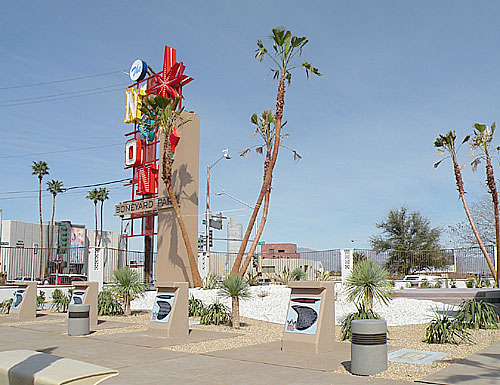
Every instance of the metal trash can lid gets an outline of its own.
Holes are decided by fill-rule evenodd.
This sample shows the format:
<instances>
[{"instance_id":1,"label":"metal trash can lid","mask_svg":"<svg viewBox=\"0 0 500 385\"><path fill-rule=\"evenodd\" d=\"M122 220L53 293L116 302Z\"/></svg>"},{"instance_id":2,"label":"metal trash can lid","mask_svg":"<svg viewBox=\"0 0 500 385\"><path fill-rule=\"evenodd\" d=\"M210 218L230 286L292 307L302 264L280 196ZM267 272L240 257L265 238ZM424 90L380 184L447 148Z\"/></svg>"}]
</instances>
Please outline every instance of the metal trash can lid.
<instances>
[{"instance_id":1,"label":"metal trash can lid","mask_svg":"<svg viewBox=\"0 0 500 385\"><path fill-rule=\"evenodd\" d=\"M71 304L73 305L69 305L68 311L72 313L79 312L77 313L84 312L89 312L90 310L90 305L88 304Z\"/></svg>"},{"instance_id":2,"label":"metal trash can lid","mask_svg":"<svg viewBox=\"0 0 500 385\"><path fill-rule=\"evenodd\" d=\"M351 320L351 333L356 334L365 334L386 333L387 331L387 325L386 320L382 319L365 319L361 320Z\"/></svg>"}]
</instances>

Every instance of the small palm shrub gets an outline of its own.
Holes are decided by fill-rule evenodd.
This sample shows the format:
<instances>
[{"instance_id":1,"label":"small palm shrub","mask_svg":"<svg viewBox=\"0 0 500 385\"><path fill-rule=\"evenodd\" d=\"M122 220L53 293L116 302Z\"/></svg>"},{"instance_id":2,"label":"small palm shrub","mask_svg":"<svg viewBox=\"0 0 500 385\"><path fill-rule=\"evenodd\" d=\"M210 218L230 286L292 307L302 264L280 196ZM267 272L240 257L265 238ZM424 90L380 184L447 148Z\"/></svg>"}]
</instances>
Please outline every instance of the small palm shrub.
<instances>
[{"instance_id":1,"label":"small palm shrub","mask_svg":"<svg viewBox=\"0 0 500 385\"><path fill-rule=\"evenodd\" d=\"M113 291L109 289L105 289L98 294L98 316L109 316L120 315L124 313L123 307L119 299L113 292Z\"/></svg>"},{"instance_id":2,"label":"small palm shrub","mask_svg":"<svg viewBox=\"0 0 500 385\"><path fill-rule=\"evenodd\" d=\"M130 315L131 311L130 304L132 300L143 295L145 291L145 286L142 282L138 272L131 269L127 266L127 267L113 271L115 283L111 289L116 296L121 299L124 307L124 311L125 315Z\"/></svg>"},{"instance_id":3,"label":"small palm shrub","mask_svg":"<svg viewBox=\"0 0 500 385\"><path fill-rule=\"evenodd\" d=\"M371 309L367 309L363 304L357 305L356 303L357 312L351 313L346 317L342 323L341 330L341 340L351 340L351 323L353 320L368 319L380 319L380 316Z\"/></svg>"},{"instance_id":4,"label":"small palm shrub","mask_svg":"<svg viewBox=\"0 0 500 385\"><path fill-rule=\"evenodd\" d=\"M209 273L206 277L202 279L202 288L205 290L216 289L220 287L219 278L220 277L215 274Z\"/></svg>"},{"instance_id":5,"label":"small palm shrub","mask_svg":"<svg viewBox=\"0 0 500 385\"><path fill-rule=\"evenodd\" d=\"M425 342L431 344L442 344L446 343L453 344L457 344L463 341L469 343L473 341L472 335L466 330L465 325L456 318L451 315L448 309L443 312L439 312L436 308L434 311L435 314L433 319L426 328L425 337Z\"/></svg>"},{"instance_id":6,"label":"small palm shrub","mask_svg":"<svg viewBox=\"0 0 500 385\"><path fill-rule=\"evenodd\" d=\"M42 289L37 297L36 301L36 305L37 309L42 310L43 310L43 308L46 298L45 292Z\"/></svg>"},{"instance_id":7,"label":"small palm shrub","mask_svg":"<svg viewBox=\"0 0 500 385\"><path fill-rule=\"evenodd\" d=\"M202 307L200 315L200 324L207 325L214 325L227 324L230 319L230 310L223 304L217 301L212 304L206 307Z\"/></svg>"},{"instance_id":8,"label":"small palm shrub","mask_svg":"<svg viewBox=\"0 0 500 385\"><path fill-rule=\"evenodd\" d=\"M68 294L64 294L64 292L63 291L59 289L55 289L52 294L52 301L51 308L58 312L67 312L71 300L73 289L68 289Z\"/></svg>"},{"instance_id":9,"label":"small palm shrub","mask_svg":"<svg viewBox=\"0 0 500 385\"><path fill-rule=\"evenodd\" d=\"M188 313L190 317L197 317L201 316L202 313L205 308L203 303L200 299L196 299L193 297L191 297L188 302Z\"/></svg>"},{"instance_id":10,"label":"small palm shrub","mask_svg":"<svg viewBox=\"0 0 500 385\"><path fill-rule=\"evenodd\" d=\"M495 313L495 308L492 304L474 300L469 300L467 301L463 301L460 306L460 310L456 317L459 322L469 329L476 329L499 328L499 316Z\"/></svg>"},{"instance_id":11,"label":"small palm shrub","mask_svg":"<svg viewBox=\"0 0 500 385\"><path fill-rule=\"evenodd\" d=\"M239 301L250 298L251 296L248 283L238 274L231 274L222 282L222 286L219 291L219 295L225 298L231 298L232 304L231 319L232 327L238 329L240 326L239 305Z\"/></svg>"},{"instance_id":12,"label":"small palm shrub","mask_svg":"<svg viewBox=\"0 0 500 385\"><path fill-rule=\"evenodd\" d=\"M251 286L258 286L259 284L259 277L257 273L252 271L249 271L246 276L245 278L247 283Z\"/></svg>"},{"instance_id":13,"label":"small palm shrub","mask_svg":"<svg viewBox=\"0 0 500 385\"><path fill-rule=\"evenodd\" d=\"M306 278L306 273L302 268L298 267L294 269L291 271L289 280L296 281L305 280Z\"/></svg>"},{"instance_id":14,"label":"small palm shrub","mask_svg":"<svg viewBox=\"0 0 500 385\"><path fill-rule=\"evenodd\" d=\"M424 280L420 283L420 288L430 288L433 286L428 282L430 281Z\"/></svg>"},{"instance_id":15,"label":"small palm shrub","mask_svg":"<svg viewBox=\"0 0 500 385\"><path fill-rule=\"evenodd\" d=\"M1 302L0 303L0 312L10 313L9 312L13 302L13 298L10 298L5 300Z\"/></svg>"},{"instance_id":16,"label":"small palm shrub","mask_svg":"<svg viewBox=\"0 0 500 385\"><path fill-rule=\"evenodd\" d=\"M392 287L389 281L389 274L385 268L371 260L365 260L354 265L352 272L346 279L345 288L347 296L347 300L353 302L358 303L362 301L366 309L371 310L373 306L373 301L377 300L386 305L390 302Z\"/></svg>"}]
</instances>

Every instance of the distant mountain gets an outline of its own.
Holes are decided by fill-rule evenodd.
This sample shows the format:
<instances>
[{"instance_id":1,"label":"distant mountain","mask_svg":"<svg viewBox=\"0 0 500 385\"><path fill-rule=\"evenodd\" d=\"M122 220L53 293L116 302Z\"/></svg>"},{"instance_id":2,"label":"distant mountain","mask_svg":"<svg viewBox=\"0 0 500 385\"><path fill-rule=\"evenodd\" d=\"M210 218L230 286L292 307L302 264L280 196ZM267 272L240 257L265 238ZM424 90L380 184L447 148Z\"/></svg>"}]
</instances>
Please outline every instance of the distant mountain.
<instances>
[{"instance_id":1,"label":"distant mountain","mask_svg":"<svg viewBox=\"0 0 500 385\"><path fill-rule=\"evenodd\" d=\"M297 250L297 252L311 252L318 251L313 249L308 248L304 248L298 247Z\"/></svg>"}]
</instances>

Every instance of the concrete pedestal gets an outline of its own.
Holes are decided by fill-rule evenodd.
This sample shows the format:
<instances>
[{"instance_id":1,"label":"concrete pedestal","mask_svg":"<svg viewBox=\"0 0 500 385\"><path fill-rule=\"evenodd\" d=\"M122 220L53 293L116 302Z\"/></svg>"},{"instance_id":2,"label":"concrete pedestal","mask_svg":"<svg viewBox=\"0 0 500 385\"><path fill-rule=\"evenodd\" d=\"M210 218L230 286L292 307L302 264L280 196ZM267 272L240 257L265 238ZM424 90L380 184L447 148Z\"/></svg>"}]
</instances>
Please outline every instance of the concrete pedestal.
<instances>
[{"instance_id":1,"label":"concrete pedestal","mask_svg":"<svg viewBox=\"0 0 500 385\"><path fill-rule=\"evenodd\" d=\"M81 304L90 305L89 318L90 316L90 330L96 330L98 323L98 282L90 281L73 281L72 284L74 288L73 294L71 300L70 305L79 305Z\"/></svg>"},{"instance_id":2,"label":"concrete pedestal","mask_svg":"<svg viewBox=\"0 0 500 385\"><path fill-rule=\"evenodd\" d=\"M188 308L188 300L189 286L188 282L158 282L154 284L157 289L152 311L148 331L149 334L170 338L174 338L187 337L189 333Z\"/></svg>"},{"instance_id":3,"label":"concrete pedestal","mask_svg":"<svg viewBox=\"0 0 500 385\"><path fill-rule=\"evenodd\" d=\"M288 286L292 289L287 318L280 348L284 351L293 351L318 354L330 351L335 349L335 319L334 282L324 281L299 281L295 282L289 282Z\"/></svg>"},{"instance_id":4,"label":"concrete pedestal","mask_svg":"<svg viewBox=\"0 0 500 385\"><path fill-rule=\"evenodd\" d=\"M21 320L29 320L36 319L36 310L37 288L37 282L27 281L20 281L15 283L16 287L12 306L9 313L9 317L14 318Z\"/></svg>"}]
</instances>

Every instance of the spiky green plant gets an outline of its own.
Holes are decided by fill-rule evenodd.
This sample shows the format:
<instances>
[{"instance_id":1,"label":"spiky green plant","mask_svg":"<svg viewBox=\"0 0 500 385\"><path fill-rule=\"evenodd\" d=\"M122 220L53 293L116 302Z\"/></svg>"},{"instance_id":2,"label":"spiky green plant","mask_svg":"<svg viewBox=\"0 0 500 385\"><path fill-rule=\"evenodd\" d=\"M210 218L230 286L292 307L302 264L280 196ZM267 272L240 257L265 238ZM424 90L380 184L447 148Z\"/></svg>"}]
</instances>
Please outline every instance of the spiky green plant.
<instances>
[{"instance_id":1,"label":"spiky green plant","mask_svg":"<svg viewBox=\"0 0 500 385\"><path fill-rule=\"evenodd\" d=\"M345 284L345 288L347 296L347 300L358 303L362 302L368 311L372 309L374 299L379 301L386 305L390 302L392 288L389 279L389 275L386 269L382 266L370 260L364 260L355 265L351 273L347 278Z\"/></svg>"},{"instance_id":2,"label":"spiky green plant","mask_svg":"<svg viewBox=\"0 0 500 385\"><path fill-rule=\"evenodd\" d=\"M462 323L467 329L476 329L499 328L499 316L495 313L495 308L492 304L483 302L482 300L478 301L474 300L469 300L467 301L463 301L460 306L460 310L456 317L458 321Z\"/></svg>"},{"instance_id":3,"label":"spiky green plant","mask_svg":"<svg viewBox=\"0 0 500 385\"><path fill-rule=\"evenodd\" d=\"M293 269L290 275L290 280L295 281L305 280L306 278L306 274L304 270L302 268L298 267Z\"/></svg>"},{"instance_id":4,"label":"spiky green plant","mask_svg":"<svg viewBox=\"0 0 500 385\"><path fill-rule=\"evenodd\" d=\"M0 313L2 312L9 313L11 307L13 302L13 298L9 298L1 302L0 303Z\"/></svg>"},{"instance_id":5,"label":"spiky green plant","mask_svg":"<svg viewBox=\"0 0 500 385\"><path fill-rule=\"evenodd\" d=\"M282 284L286 285L291 278L291 274L290 270L286 265L283 270L281 272L275 273L274 277L275 281L276 281Z\"/></svg>"},{"instance_id":6,"label":"spiky green plant","mask_svg":"<svg viewBox=\"0 0 500 385\"><path fill-rule=\"evenodd\" d=\"M122 305L119 299L110 289L105 289L98 294L98 316L110 316L123 314L124 310Z\"/></svg>"},{"instance_id":7,"label":"spiky green plant","mask_svg":"<svg viewBox=\"0 0 500 385\"><path fill-rule=\"evenodd\" d=\"M351 313L346 317L342 323L341 330L341 340L351 340L351 324L353 320L370 319L380 319L380 316L371 309L365 308L364 304L356 304L357 312Z\"/></svg>"},{"instance_id":8,"label":"spiky green plant","mask_svg":"<svg viewBox=\"0 0 500 385\"><path fill-rule=\"evenodd\" d=\"M67 312L71 300L73 289L69 289L67 294L65 294L62 290L58 289L55 289L52 294L52 301L51 308L55 309L55 311L60 312Z\"/></svg>"},{"instance_id":9,"label":"spiky green plant","mask_svg":"<svg viewBox=\"0 0 500 385\"><path fill-rule=\"evenodd\" d=\"M219 295L225 298L231 298L232 302L232 310L231 317L232 327L238 329L240 328L239 301L251 298L251 295L248 284L243 277L236 273L235 274L231 274L222 282L222 286L219 291Z\"/></svg>"},{"instance_id":10,"label":"spiky green plant","mask_svg":"<svg viewBox=\"0 0 500 385\"><path fill-rule=\"evenodd\" d=\"M46 298L45 292L42 290L41 290L39 295L37 295L36 304L37 310L43 310L43 308Z\"/></svg>"},{"instance_id":11,"label":"spiky green plant","mask_svg":"<svg viewBox=\"0 0 500 385\"><path fill-rule=\"evenodd\" d=\"M220 283L219 282L220 278L218 275L211 273L210 272L207 276L202 279L202 288L205 290L216 289L220 287Z\"/></svg>"},{"instance_id":12,"label":"spiky green plant","mask_svg":"<svg viewBox=\"0 0 500 385\"><path fill-rule=\"evenodd\" d=\"M120 297L124 306L125 315L130 315L131 311L130 304L132 300L139 297L145 293L145 287L141 280L137 271L130 269L127 265L127 267L113 271L115 283L111 289L113 293Z\"/></svg>"},{"instance_id":13,"label":"spiky green plant","mask_svg":"<svg viewBox=\"0 0 500 385\"><path fill-rule=\"evenodd\" d=\"M223 304L217 301L208 306L201 309L200 316L200 324L207 325L216 325L225 324L229 322L230 317L230 313L228 308Z\"/></svg>"},{"instance_id":14,"label":"spiky green plant","mask_svg":"<svg viewBox=\"0 0 500 385\"><path fill-rule=\"evenodd\" d=\"M433 319L426 328L425 338L424 342L431 344L442 344L446 343L453 344L457 344L461 342L469 343L473 341L472 335L466 330L465 325L451 314L451 308L447 308L441 312L436 308L434 311L434 317Z\"/></svg>"},{"instance_id":15,"label":"spiky green plant","mask_svg":"<svg viewBox=\"0 0 500 385\"><path fill-rule=\"evenodd\" d=\"M317 278L318 281L328 281L332 279L332 277L329 271L325 270L322 270Z\"/></svg>"},{"instance_id":16,"label":"spiky green plant","mask_svg":"<svg viewBox=\"0 0 500 385\"><path fill-rule=\"evenodd\" d=\"M204 304L203 303L200 299L196 299L193 297L191 297L188 302L188 315L191 317L200 317L203 312L205 308Z\"/></svg>"},{"instance_id":17,"label":"spiky green plant","mask_svg":"<svg viewBox=\"0 0 500 385\"><path fill-rule=\"evenodd\" d=\"M245 278L247 283L251 286L258 286L259 284L259 277L258 273L254 272L251 269L247 274Z\"/></svg>"}]
</instances>

